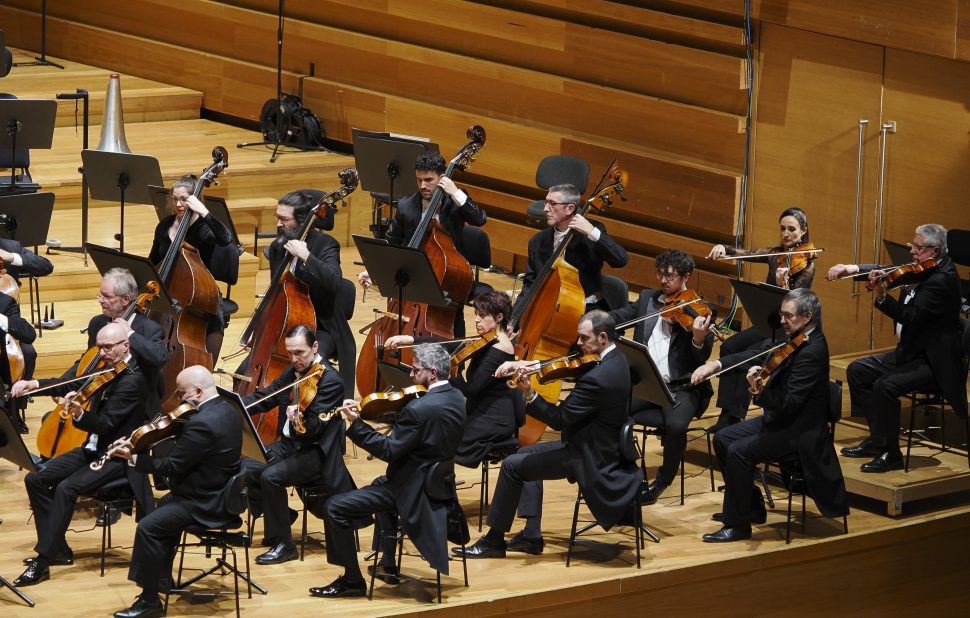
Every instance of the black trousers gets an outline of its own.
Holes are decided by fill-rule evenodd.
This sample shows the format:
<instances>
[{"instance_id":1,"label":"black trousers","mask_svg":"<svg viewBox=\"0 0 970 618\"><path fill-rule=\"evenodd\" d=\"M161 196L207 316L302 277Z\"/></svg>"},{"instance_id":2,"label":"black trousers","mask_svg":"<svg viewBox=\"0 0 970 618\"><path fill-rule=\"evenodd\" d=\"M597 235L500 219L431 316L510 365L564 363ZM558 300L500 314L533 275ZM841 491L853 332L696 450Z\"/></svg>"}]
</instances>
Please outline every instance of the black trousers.
<instances>
[{"instance_id":1,"label":"black trousers","mask_svg":"<svg viewBox=\"0 0 970 618\"><path fill-rule=\"evenodd\" d=\"M269 445L267 449L273 460L269 465L249 459L243 461L243 469L248 473L253 489L259 489L250 493L250 498L256 508L261 506L264 517L264 535L274 544L282 542L293 543L289 513L287 488L293 486L316 480L319 476L322 469L323 454L314 444L311 448L300 449L290 439L284 438ZM326 479L319 479L324 485Z\"/></svg>"},{"instance_id":2,"label":"black trousers","mask_svg":"<svg viewBox=\"0 0 970 618\"><path fill-rule=\"evenodd\" d=\"M149 594L165 590L171 576L173 559L183 530L192 525L201 525L192 514L189 502L174 499L170 494L152 513L142 518L137 526L128 579L134 582Z\"/></svg>"},{"instance_id":3,"label":"black trousers","mask_svg":"<svg viewBox=\"0 0 970 618\"><path fill-rule=\"evenodd\" d=\"M936 382L932 370L926 360L921 357L903 364L897 364L896 350L855 360L847 367L847 372L853 416L864 416L868 422L872 440L878 445L884 445L890 453L896 454L900 452L898 441L900 425L900 396L913 390L933 386Z\"/></svg>"},{"instance_id":4,"label":"black trousers","mask_svg":"<svg viewBox=\"0 0 970 618\"><path fill-rule=\"evenodd\" d=\"M761 492L755 485L756 466L764 461L781 458L796 452L795 445L789 437L765 430L763 423L763 417L759 416L724 428L714 434L714 447L725 483L725 491L723 501L723 525L729 527L750 527L752 510L755 505L762 500Z\"/></svg>"},{"instance_id":5,"label":"black trousers","mask_svg":"<svg viewBox=\"0 0 970 618\"><path fill-rule=\"evenodd\" d=\"M631 415L637 424L649 427L663 428L662 442L663 448L663 456L662 463L657 473L657 479L666 485L672 484L678 472L685 452L687 441L687 431L690 421L699 415L701 396L697 389L688 389L674 392L674 406L669 410L665 411L658 406L635 397L631 404Z\"/></svg>"},{"instance_id":6,"label":"black trousers","mask_svg":"<svg viewBox=\"0 0 970 618\"><path fill-rule=\"evenodd\" d=\"M542 481L573 477L574 472L566 448L561 442L553 441L531 445L504 459L493 496L487 520L489 527L506 534L510 530L518 507L520 517L530 517L541 515L542 501Z\"/></svg>"},{"instance_id":7,"label":"black trousers","mask_svg":"<svg viewBox=\"0 0 970 618\"><path fill-rule=\"evenodd\" d=\"M109 460L100 471L91 470L89 464L95 458L82 448L75 448L50 460L36 472L28 473L25 478L26 489L33 513L37 536L36 553L50 560L59 553L71 551L66 541L66 532L70 524L78 496L92 493L98 488L126 474L126 462L118 460Z\"/></svg>"},{"instance_id":8,"label":"black trousers","mask_svg":"<svg viewBox=\"0 0 970 618\"><path fill-rule=\"evenodd\" d=\"M326 507L327 541L328 561L354 571L359 571L353 534L354 523L375 515L377 530L394 530L397 525L397 506L385 476L380 476L369 486L336 495L329 500ZM382 539L382 564L389 565L394 564L396 547L394 539ZM331 529L335 531L336 537L331 536Z\"/></svg>"},{"instance_id":9,"label":"black trousers","mask_svg":"<svg viewBox=\"0 0 970 618\"><path fill-rule=\"evenodd\" d=\"M718 392L716 404L723 412L737 419L745 419L751 400L748 383L746 377L746 371L742 366L719 376ZM746 351L756 353L767 340L752 327L739 332L732 336L722 343L720 350L720 358L733 354Z\"/></svg>"}]
</instances>

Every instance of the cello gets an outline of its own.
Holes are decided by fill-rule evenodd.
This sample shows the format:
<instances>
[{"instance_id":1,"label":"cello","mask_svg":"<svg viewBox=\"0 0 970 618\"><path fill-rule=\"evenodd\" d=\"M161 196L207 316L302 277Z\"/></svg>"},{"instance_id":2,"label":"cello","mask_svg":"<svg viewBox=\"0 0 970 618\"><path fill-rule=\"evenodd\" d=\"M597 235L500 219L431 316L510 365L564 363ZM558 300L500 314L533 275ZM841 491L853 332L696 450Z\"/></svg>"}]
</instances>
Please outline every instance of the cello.
<instances>
[{"instance_id":1,"label":"cello","mask_svg":"<svg viewBox=\"0 0 970 618\"><path fill-rule=\"evenodd\" d=\"M510 320L511 331L519 333L515 339L516 358L523 360L545 360L564 356L576 340L576 328L585 308L585 296L577 269L564 260L565 251L577 232L570 229L563 240L537 274L532 286L517 301ZM609 184L600 189L577 210L577 214L585 215L590 209L603 213L612 206L613 197L620 195L627 185L629 174L617 164L613 164L604 177ZM522 446L535 443L545 430L545 424L529 415L525 425L519 430L519 441ZM558 400L560 386L559 381L540 386L535 380L532 387L547 401Z\"/></svg>"},{"instance_id":2,"label":"cello","mask_svg":"<svg viewBox=\"0 0 970 618\"><path fill-rule=\"evenodd\" d=\"M273 276L264 296L240 339L240 344L250 351L239 372L249 380L238 380L235 391L242 396L268 385L283 373L291 362L285 348L285 335L296 325L306 325L316 329L317 319L307 284L299 280L295 273L300 258L292 256L290 260L281 262ZM348 168L339 173L341 187L325 194L305 218L299 231L298 239L304 242L317 219L325 219L337 204L358 187L358 175L356 169ZM261 438L266 444L275 440L278 428L278 418L275 412L260 413L254 420Z\"/></svg>"},{"instance_id":3,"label":"cello","mask_svg":"<svg viewBox=\"0 0 970 618\"><path fill-rule=\"evenodd\" d=\"M218 313L219 291L215 280L204 264L197 249L184 242L193 217L188 211L180 222L171 245L158 269L160 277L176 306L170 311L153 313L152 318L162 326L164 340L171 355L163 370L164 395L162 401L162 409L174 409L180 402L175 389L176 377L184 368L195 365L201 365L211 370L213 366L213 358L206 348L206 328L210 319ZM193 197L199 198L204 188L209 186L228 165L228 153L224 147L218 146L212 150L213 163L206 168L195 183Z\"/></svg>"},{"instance_id":4,"label":"cello","mask_svg":"<svg viewBox=\"0 0 970 618\"><path fill-rule=\"evenodd\" d=\"M8 333L5 339L5 348L9 371L10 383L12 384L24 377L25 363L24 355L18 340ZM8 295L19 304L20 291L20 287L16 280L11 275L7 273L4 262L0 259L0 293Z\"/></svg>"},{"instance_id":5,"label":"cello","mask_svg":"<svg viewBox=\"0 0 970 618\"><path fill-rule=\"evenodd\" d=\"M440 185L435 190L407 247L418 248L427 255L442 290L452 302L448 307L435 307L407 301L402 308L398 299L390 299L383 316L371 324L356 365L356 383L361 396L383 389L376 362L384 359L384 342L393 335L406 334L416 337L435 337L443 339L453 339L456 311L463 311L463 305L470 292L473 280L469 263L455 248L454 242L449 233L436 219L446 195ZM466 135L470 141L462 147L448 165L444 175L450 178L456 170L465 170L484 145L486 137L483 127L475 125L467 130ZM410 364L410 358L400 358L402 362ZM408 329L399 333L399 318L402 329Z\"/></svg>"}]
</instances>

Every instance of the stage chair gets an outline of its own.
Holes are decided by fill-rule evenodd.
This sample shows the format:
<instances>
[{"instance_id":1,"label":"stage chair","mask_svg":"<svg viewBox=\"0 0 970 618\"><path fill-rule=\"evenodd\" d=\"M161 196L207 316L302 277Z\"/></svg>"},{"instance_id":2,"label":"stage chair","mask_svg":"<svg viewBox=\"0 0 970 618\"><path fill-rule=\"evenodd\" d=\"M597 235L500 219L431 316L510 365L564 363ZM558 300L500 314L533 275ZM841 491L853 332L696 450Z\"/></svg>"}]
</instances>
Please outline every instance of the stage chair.
<instances>
[{"instance_id":1,"label":"stage chair","mask_svg":"<svg viewBox=\"0 0 970 618\"><path fill-rule=\"evenodd\" d=\"M465 225L462 231L463 253L474 270L474 281L468 298L469 302L478 296L494 289L491 285L480 281L480 270L484 268L487 272L491 267L491 259L490 240L487 234L480 227Z\"/></svg>"},{"instance_id":2,"label":"stage chair","mask_svg":"<svg viewBox=\"0 0 970 618\"><path fill-rule=\"evenodd\" d=\"M635 423L632 432L640 435L639 460L645 479L649 479L645 459L646 440L648 436L655 436L662 440L664 433L664 424L654 426ZM711 491L715 491L714 471L715 465L711 436L706 427L688 427L687 433L700 432L705 435L707 449ZM680 504L685 505L685 471L686 447L681 459L680 472ZM692 423L704 417L702 416L691 420Z\"/></svg>"},{"instance_id":3,"label":"stage chair","mask_svg":"<svg viewBox=\"0 0 970 618\"><path fill-rule=\"evenodd\" d=\"M481 465L480 499L478 519L478 531L482 532L482 525L485 508L489 505L490 496L489 489L489 478L491 469L500 469L503 460L507 457L517 452L519 444L517 437L513 437L509 439L492 445Z\"/></svg>"},{"instance_id":4,"label":"stage chair","mask_svg":"<svg viewBox=\"0 0 970 618\"><path fill-rule=\"evenodd\" d=\"M577 187L581 194L585 193L588 182L590 167L588 162L579 158L561 155L551 155L544 158L537 168L535 179L536 185L543 189L548 189L553 186L561 184L571 184ZM545 221L544 199L530 203L527 208L527 213L530 218L530 223L538 221Z\"/></svg>"},{"instance_id":5,"label":"stage chair","mask_svg":"<svg viewBox=\"0 0 970 618\"><path fill-rule=\"evenodd\" d=\"M616 310L629 304L628 285L624 280L616 276L603 274L602 279L602 290L603 298L610 310Z\"/></svg>"},{"instance_id":6,"label":"stage chair","mask_svg":"<svg viewBox=\"0 0 970 618\"><path fill-rule=\"evenodd\" d=\"M110 512L112 508L122 511L133 508L134 494L126 475L107 483L96 489L92 494L85 496L98 504L99 517L103 521L100 560L100 576L104 578L106 561L106 552L113 546L112 537L112 530L113 522Z\"/></svg>"}]
</instances>

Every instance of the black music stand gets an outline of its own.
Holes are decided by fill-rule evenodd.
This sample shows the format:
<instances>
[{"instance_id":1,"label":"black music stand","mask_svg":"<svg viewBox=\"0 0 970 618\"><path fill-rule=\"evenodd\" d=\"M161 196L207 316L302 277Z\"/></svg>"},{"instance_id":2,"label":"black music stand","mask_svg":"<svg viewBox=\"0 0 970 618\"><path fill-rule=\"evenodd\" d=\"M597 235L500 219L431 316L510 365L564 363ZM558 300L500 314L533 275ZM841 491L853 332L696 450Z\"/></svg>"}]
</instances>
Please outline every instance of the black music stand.
<instances>
[{"instance_id":1,"label":"black music stand","mask_svg":"<svg viewBox=\"0 0 970 618\"><path fill-rule=\"evenodd\" d=\"M268 452L263 444L251 417L247 411L241 397L236 393L217 385L216 389L220 396L236 410L242 421L242 456L252 459L261 463L268 463Z\"/></svg>"},{"instance_id":2,"label":"black music stand","mask_svg":"<svg viewBox=\"0 0 970 618\"><path fill-rule=\"evenodd\" d=\"M673 396L650 355L647 346L626 337L620 336L617 341L617 347L626 357L630 368L631 380L631 395L660 407L664 410L670 410L675 402Z\"/></svg>"},{"instance_id":3,"label":"black music stand","mask_svg":"<svg viewBox=\"0 0 970 618\"><path fill-rule=\"evenodd\" d=\"M380 376L389 387L395 389L402 389L414 385L413 381L410 374L412 367L404 363L393 364L379 359L377 362L378 371Z\"/></svg>"},{"instance_id":4,"label":"black music stand","mask_svg":"<svg viewBox=\"0 0 970 618\"><path fill-rule=\"evenodd\" d=\"M154 265L145 257L124 253L117 249L90 243L85 243L85 248L102 277L109 269L118 267L127 269L134 277L140 291L144 291L148 282L153 281L157 282L159 286L159 296L149 304L147 308L154 311L169 313L178 309L175 301L171 298Z\"/></svg>"},{"instance_id":5,"label":"black music stand","mask_svg":"<svg viewBox=\"0 0 970 618\"><path fill-rule=\"evenodd\" d=\"M83 266L88 267L88 257L83 245L88 241L89 220L88 185L83 166L77 169L81 175L82 183L81 207L82 213L81 245L75 246L66 246L62 245L52 246L49 242L47 253L53 248L61 252L79 253L83 255ZM88 149L89 143L89 93L86 89L77 88L75 93L60 93L55 96L57 100L83 100L83 126L82 151Z\"/></svg>"},{"instance_id":6,"label":"black music stand","mask_svg":"<svg viewBox=\"0 0 970 618\"><path fill-rule=\"evenodd\" d=\"M54 194L50 192L8 195L0 197L0 236L19 241L24 247L33 247L34 252L38 253L38 247L46 242L54 205ZM45 327L41 319L40 287L37 278L30 276L28 283L31 313L30 322L42 332Z\"/></svg>"},{"instance_id":7,"label":"black music stand","mask_svg":"<svg viewBox=\"0 0 970 618\"><path fill-rule=\"evenodd\" d=\"M39 99L0 99L0 149L10 149L12 163L16 161L16 151L17 147L29 149L50 149L52 145L54 125L56 120L57 104L55 100ZM4 191L13 192L17 190L16 179L16 166L12 164L11 171L10 186L2 187ZM26 185L22 183L22 187L35 190L39 187L31 183Z\"/></svg>"},{"instance_id":8,"label":"black music stand","mask_svg":"<svg viewBox=\"0 0 970 618\"><path fill-rule=\"evenodd\" d=\"M422 138L411 138L380 132L368 132L356 129L352 129L355 162L361 189L376 194L387 194L389 198L388 202L392 211L395 206L395 183L402 170L412 170L417 157L427 151L438 152L438 146ZM384 224L376 203L372 213L372 231L377 238L384 238Z\"/></svg>"},{"instance_id":9,"label":"black music stand","mask_svg":"<svg viewBox=\"0 0 970 618\"><path fill-rule=\"evenodd\" d=\"M765 337L775 341L777 332L781 328L780 311L782 301L789 290L768 284L747 282L734 279L729 279L740 302L758 333Z\"/></svg>"},{"instance_id":10,"label":"black music stand","mask_svg":"<svg viewBox=\"0 0 970 618\"><path fill-rule=\"evenodd\" d=\"M30 472L35 472L37 468L21 436L12 423L9 417L4 411L0 410L0 457ZM11 582L0 576L0 588L6 587L12 590L17 596L31 607L35 606L34 602L17 589Z\"/></svg>"},{"instance_id":11,"label":"black music stand","mask_svg":"<svg viewBox=\"0 0 970 618\"><path fill-rule=\"evenodd\" d=\"M46 8L46 0L42 0L41 7L41 56L35 57L35 61L31 61L19 63L14 63L14 66L51 66L60 69L64 69L65 67L56 63L49 61L46 56L46 17L47 13Z\"/></svg>"},{"instance_id":12,"label":"black music stand","mask_svg":"<svg viewBox=\"0 0 970 618\"><path fill-rule=\"evenodd\" d=\"M124 252L124 216L126 203L153 204L148 185L162 185L162 177L158 160L152 156L87 149L82 151L82 161L88 181L91 199L95 199L120 202L120 232L114 236L120 242L119 249Z\"/></svg>"},{"instance_id":13,"label":"black music stand","mask_svg":"<svg viewBox=\"0 0 970 618\"><path fill-rule=\"evenodd\" d=\"M896 265L901 265L909 263L913 261L910 252L909 246L905 244L900 243L886 239L883 239L883 243L890 259L891 264Z\"/></svg>"}]
</instances>

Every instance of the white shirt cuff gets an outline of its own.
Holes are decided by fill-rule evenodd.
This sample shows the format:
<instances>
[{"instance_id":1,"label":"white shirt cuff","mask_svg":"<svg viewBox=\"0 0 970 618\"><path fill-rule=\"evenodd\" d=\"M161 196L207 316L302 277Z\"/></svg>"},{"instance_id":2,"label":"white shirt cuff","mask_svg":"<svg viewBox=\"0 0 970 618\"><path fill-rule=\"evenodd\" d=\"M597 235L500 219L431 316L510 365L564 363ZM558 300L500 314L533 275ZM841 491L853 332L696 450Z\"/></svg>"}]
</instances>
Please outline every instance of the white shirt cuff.
<instances>
[{"instance_id":1,"label":"white shirt cuff","mask_svg":"<svg viewBox=\"0 0 970 618\"><path fill-rule=\"evenodd\" d=\"M462 189L458 189L455 194L451 196L451 199L460 206L463 206L467 200L468 196Z\"/></svg>"},{"instance_id":2,"label":"white shirt cuff","mask_svg":"<svg viewBox=\"0 0 970 618\"><path fill-rule=\"evenodd\" d=\"M8 331L9 320L7 316L3 314L0 314L0 329L5 330L3 331Z\"/></svg>"},{"instance_id":3,"label":"white shirt cuff","mask_svg":"<svg viewBox=\"0 0 970 618\"><path fill-rule=\"evenodd\" d=\"M594 226L593 230L589 233L588 237L593 243L598 242L601 237L601 231Z\"/></svg>"},{"instance_id":4,"label":"white shirt cuff","mask_svg":"<svg viewBox=\"0 0 970 618\"><path fill-rule=\"evenodd\" d=\"M23 265L23 261L22 256L18 253L13 253L13 258L14 259L10 260L10 263L17 266L21 266Z\"/></svg>"}]
</instances>

